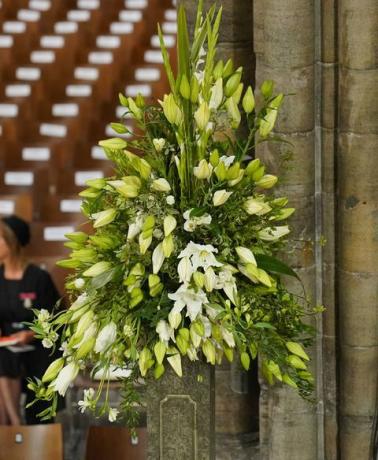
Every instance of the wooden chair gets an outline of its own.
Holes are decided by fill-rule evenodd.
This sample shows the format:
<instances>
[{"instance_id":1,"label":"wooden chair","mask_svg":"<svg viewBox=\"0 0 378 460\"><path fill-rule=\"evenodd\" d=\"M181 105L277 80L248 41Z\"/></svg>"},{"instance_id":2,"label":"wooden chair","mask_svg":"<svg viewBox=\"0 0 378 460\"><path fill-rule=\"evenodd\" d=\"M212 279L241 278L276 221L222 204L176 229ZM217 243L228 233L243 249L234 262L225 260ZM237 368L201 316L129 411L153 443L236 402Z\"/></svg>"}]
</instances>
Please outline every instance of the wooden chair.
<instances>
[{"instance_id":1,"label":"wooden chair","mask_svg":"<svg viewBox=\"0 0 378 460\"><path fill-rule=\"evenodd\" d=\"M116 426L93 426L89 428L86 447L86 460L107 460L111 458L119 460L145 460L147 457L146 446L147 448L147 437L146 428L137 428L137 439L132 439L128 428Z\"/></svg>"},{"instance_id":2,"label":"wooden chair","mask_svg":"<svg viewBox=\"0 0 378 460\"><path fill-rule=\"evenodd\" d=\"M47 424L45 425L23 426L0 426L0 460L63 460L62 428L60 424Z\"/></svg>"}]
</instances>

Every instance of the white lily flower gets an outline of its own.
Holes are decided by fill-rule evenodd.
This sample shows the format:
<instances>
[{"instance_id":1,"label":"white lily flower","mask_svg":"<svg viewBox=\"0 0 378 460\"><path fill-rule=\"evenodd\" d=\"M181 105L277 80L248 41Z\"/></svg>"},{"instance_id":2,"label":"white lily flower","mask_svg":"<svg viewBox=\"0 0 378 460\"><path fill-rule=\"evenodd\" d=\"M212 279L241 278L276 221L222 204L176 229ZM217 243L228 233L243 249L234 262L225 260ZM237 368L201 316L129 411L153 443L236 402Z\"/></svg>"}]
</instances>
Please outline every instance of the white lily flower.
<instances>
[{"instance_id":1,"label":"white lily flower","mask_svg":"<svg viewBox=\"0 0 378 460\"><path fill-rule=\"evenodd\" d=\"M219 206L224 204L229 198L232 194L234 192L227 192L226 190L222 189L223 190L216 191L213 196L213 202L214 206Z\"/></svg>"},{"instance_id":2,"label":"white lily flower","mask_svg":"<svg viewBox=\"0 0 378 460\"><path fill-rule=\"evenodd\" d=\"M90 389L84 389L84 399L79 401L78 402L79 411L82 413L84 413L86 409L91 407L95 393L95 390L92 388L88 388Z\"/></svg>"},{"instance_id":3,"label":"white lily flower","mask_svg":"<svg viewBox=\"0 0 378 460\"><path fill-rule=\"evenodd\" d=\"M230 156L222 155L219 160L224 164L227 168L231 166L235 159L235 156Z\"/></svg>"},{"instance_id":4,"label":"white lily flower","mask_svg":"<svg viewBox=\"0 0 378 460\"><path fill-rule=\"evenodd\" d=\"M154 250L152 255L153 273L156 274L159 272L162 265L165 259L162 242L161 244L158 244Z\"/></svg>"},{"instance_id":5,"label":"white lily flower","mask_svg":"<svg viewBox=\"0 0 378 460\"><path fill-rule=\"evenodd\" d=\"M99 333L96 340L94 351L97 353L102 353L106 351L112 343L116 340L117 332L117 327L114 322L110 322L110 323L103 327Z\"/></svg>"},{"instance_id":6,"label":"white lily flower","mask_svg":"<svg viewBox=\"0 0 378 460\"><path fill-rule=\"evenodd\" d=\"M164 320L160 320L157 325L156 327L156 331L159 336L160 340L167 345L170 339L174 340L174 331L173 329L168 322Z\"/></svg>"},{"instance_id":7,"label":"white lily flower","mask_svg":"<svg viewBox=\"0 0 378 460\"><path fill-rule=\"evenodd\" d=\"M231 271L226 268L219 272L216 287L216 289L222 289L230 300L236 305L236 299L235 297L237 293L237 288L236 281Z\"/></svg>"},{"instance_id":8,"label":"white lily flower","mask_svg":"<svg viewBox=\"0 0 378 460\"><path fill-rule=\"evenodd\" d=\"M198 226L204 225L208 225L212 222L212 218L209 214L205 214L201 216L197 217L191 217L190 214L192 210L193 209L191 209L184 212L183 216L186 221L184 224L184 230L189 232L193 232L196 228Z\"/></svg>"},{"instance_id":9,"label":"white lily flower","mask_svg":"<svg viewBox=\"0 0 378 460\"><path fill-rule=\"evenodd\" d=\"M218 251L214 246L210 245L205 245L197 244L192 241L188 243L188 244L184 250L179 254L178 258L189 257L191 260L193 271L195 271L200 267L206 271L209 267L221 267L224 265L217 261L213 253L217 253Z\"/></svg>"},{"instance_id":10,"label":"white lily flower","mask_svg":"<svg viewBox=\"0 0 378 460\"><path fill-rule=\"evenodd\" d=\"M189 257L183 257L179 263L178 266L178 273L180 278L180 282L183 283L189 283L191 278L194 271L191 263Z\"/></svg>"},{"instance_id":11,"label":"white lily flower","mask_svg":"<svg viewBox=\"0 0 378 460\"><path fill-rule=\"evenodd\" d=\"M175 293L167 294L170 299L175 301L173 310L180 313L185 307L187 311L186 316L189 316L191 321L194 321L202 310L202 306L208 302L208 300L205 293L201 290L196 291L182 284Z\"/></svg>"},{"instance_id":12,"label":"white lily flower","mask_svg":"<svg viewBox=\"0 0 378 460\"><path fill-rule=\"evenodd\" d=\"M54 382L52 384L53 389L58 392L61 396L65 396L67 390L69 386L75 379L78 374L79 370L79 365L75 362L71 362L62 368Z\"/></svg>"},{"instance_id":13,"label":"white lily flower","mask_svg":"<svg viewBox=\"0 0 378 460\"><path fill-rule=\"evenodd\" d=\"M235 340L233 334L225 328L223 327L221 327L221 332L223 340L226 342L228 346L232 348L235 347Z\"/></svg>"},{"instance_id":14,"label":"white lily flower","mask_svg":"<svg viewBox=\"0 0 378 460\"><path fill-rule=\"evenodd\" d=\"M259 238L265 241L275 241L288 234L290 231L288 226L275 226L277 227L272 227L266 228L258 232Z\"/></svg>"},{"instance_id":15,"label":"white lily flower","mask_svg":"<svg viewBox=\"0 0 378 460\"><path fill-rule=\"evenodd\" d=\"M118 416L119 412L119 410L115 408L110 408L109 411L108 416L108 420L111 422L115 422Z\"/></svg>"}]
</instances>

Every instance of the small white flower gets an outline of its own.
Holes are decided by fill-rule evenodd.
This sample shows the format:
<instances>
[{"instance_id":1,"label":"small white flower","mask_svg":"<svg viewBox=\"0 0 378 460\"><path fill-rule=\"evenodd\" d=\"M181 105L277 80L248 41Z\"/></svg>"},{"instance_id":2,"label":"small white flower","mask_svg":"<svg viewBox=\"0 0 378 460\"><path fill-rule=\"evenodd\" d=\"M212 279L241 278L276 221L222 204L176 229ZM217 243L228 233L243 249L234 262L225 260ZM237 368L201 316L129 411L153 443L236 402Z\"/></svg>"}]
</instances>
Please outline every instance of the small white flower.
<instances>
[{"instance_id":1,"label":"small white flower","mask_svg":"<svg viewBox=\"0 0 378 460\"><path fill-rule=\"evenodd\" d=\"M157 152L161 152L163 149L166 143L166 140L163 138L154 138L152 142Z\"/></svg>"},{"instance_id":2,"label":"small white flower","mask_svg":"<svg viewBox=\"0 0 378 460\"><path fill-rule=\"evenodd\" d=\"M175 203L175 199L173 195L168 195L166 199L167 204L169 205L173 205Z\"/></svg>"},{"instance_id":3,"label":"small white flower","mask_svg":"<svg viewBox=\"0 0 378 460\"><path fill-rule=\"evenodd\" d=\"M156 331L159 336L160 340L166 344L167 346L170 339L174 340L174 331L173 329L168 322L164 320L160 320L157 325L156 327Z\"/></svg>"},{"instance_id":4,"label":"small white flower","mask_svg":"<svg viewBox=\"0 0 378 460\"><path fill-rule=\"evenodd\" d=\"M40 310L39 310L37 318L38 318L38 321L43 322L45 322L49 320L50 318L50 314L46 309L42 309Z\"/></svg>"},{"instance_id":5,"label":"small white flower","mask_svg":"<svg viewBox=\"0 0 378 460\"><path fill-rule=\"evenodd\" d=\"M61 396L65 396L67 390L69 386L74 380L79 372L79 368L78 364L74 362L71 362L62 368L58 375L56 379L52 384L53 389L58 392Z\"/></svg>"},{"instance_id":6,"label":"small white flower","mask_svg":"<svg viewBox=\"0 0 378 460\"><path fill-rule=\"evenodd\" d=\"M81 289L83 288L85 284L85 280L82 278L78 278L74 281L74 285L76 289Z\"/></svg>"},{"instance_id":7,"label":"small white flower","mask_svg":"<svg viewBox=\"0 0 378 460\"><path fill-rule=\"evenodd\" d=\"M186 307L187 312L186 316L190 317L191 321L194 321L200 313L202 309L203 304L207 304L208 300L205 293L201 290L196 291L182 284L176 292L168 295L170 299L175 301L173 311L180 312Z\"/></svg>"},{"instance_id":8,"label":"small white flower","mask_svg":"<svg viewBox=\"0 0 378 460\"><path fill-rule=\"evenodd\" d=\"M54 343L51 339L47 338L44 338L42 341L42 346L47 349L52 348L54 344Z\"/></svg>"},{"instance_id":9,"label":"small white flower","mask_svg":"<svg viewBox=\"0 0 378 460\"><path fill-rule=\"evenodd\" d=\"M230 156L222 155L224 156L220 157L220 160L227 168L231 166L235 159L235 156Z\"/></svg>"},{"instance_id":10,"label":"small white flower","mask_svg":"<svg viewBox=\"0 0 378 460\"><path fill-rule=\"evenodd\" d=\"M203 214L202 216L196 217L191 217L190 214L192 210L193 209L191 209L184 212L183 216L186 221L184 224L184 230L189 232L193 232L196 228L198 226L204 225L208 225L211 223L212 219L211 215L207 214Z\"/></svg>"},{"instance_id":11,"label":"small white flower","mask_svg":"<svg viewBox=\"0 0 378 460\"><path fill-rule=\"evenodd\" d=\"M236 281L231 271L225 268L219 272L217 281L215 289L222 289L230 300L236 305L236 300L235 296L237 293L237 288Z\"/></svg>"},{"instance_id":12,"label":"small white flower","mask_svg":"<svg viewBox=\"0 0 378 460\"><path fill-rule=\"evenodd\" d=\"M86 409L91 407L95 393L95 391L93 388L89 388L84 390L84 399L78 402L79 410L82 413L84 413Z\"/></svg>"},{"instance_id":13,"label":"small white flower","mask_svg":"<svg viewBox=\"0 0 378 460\"><path fill-rule=\"evenodd\" d=\"M115 341L117 333L117 327L115 323L114 322L110 322L110 323L103 327L99 333L96 340L95 347L94 349L96 353L102 353L108 349L111 344Z\"/></svg>"},{"instance_id":14,"label":"small white flower","mask_svg":"<svg viewBox=\"0 0 378 460\"><path fill-rule=\"evenodd\" d=\"M109 411L108 416L108 420L111 422L115 422L118 416L119 412L119 410L115 408L110 408Z\"/></svg>"}]
</instances>

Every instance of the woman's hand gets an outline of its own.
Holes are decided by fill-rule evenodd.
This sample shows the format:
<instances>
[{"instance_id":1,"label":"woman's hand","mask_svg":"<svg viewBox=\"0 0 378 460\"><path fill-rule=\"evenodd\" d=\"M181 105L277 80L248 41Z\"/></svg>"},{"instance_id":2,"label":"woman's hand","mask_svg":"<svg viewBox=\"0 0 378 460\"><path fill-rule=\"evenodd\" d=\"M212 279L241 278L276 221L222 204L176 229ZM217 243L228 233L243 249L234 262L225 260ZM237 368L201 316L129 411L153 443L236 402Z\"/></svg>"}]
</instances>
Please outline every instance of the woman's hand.
<instances>
[{"instance_id":1,"label":"woman's hand","mask_svg":"<svg viewBox=\"0 0 378 460\"><path fill-rule=\"evenodd\" d=\"M29 344L34 338L34 332L30 331L21 331L11 335L12 338L14 338L18 340L18 344L23 345Z\"/></svg>"}]
</instances>

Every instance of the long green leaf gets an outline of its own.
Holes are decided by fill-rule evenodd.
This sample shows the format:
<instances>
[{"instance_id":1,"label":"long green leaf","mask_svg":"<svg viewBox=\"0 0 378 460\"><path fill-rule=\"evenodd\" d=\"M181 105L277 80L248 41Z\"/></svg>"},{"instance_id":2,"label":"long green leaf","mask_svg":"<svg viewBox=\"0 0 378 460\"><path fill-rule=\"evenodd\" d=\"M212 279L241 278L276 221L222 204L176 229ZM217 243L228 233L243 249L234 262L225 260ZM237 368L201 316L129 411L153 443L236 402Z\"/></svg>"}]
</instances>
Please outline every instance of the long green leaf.
<instances>
[{"instance_id":1,"label":"long green leaf","mask_svg":"<svg viewBox=\"0 0 378 460\"><path fill-rule=\"evenodd\" d=\"M185 10L182 4L179 9L178 16L178 31L177 36L178 44L177 48L178 56L178 75L177 82L179 82L184 74L185 74L190 82L191 75L190 70L189 45L189 39L187 27L187 23Z\"/></svg>"},{"instance_id":2,"label":"long green leaf","mask_svg":"<svg viewBox=\"0 0 378 460\"><path fill-rule=\"evenodd\" d=\"M164 40L160 25L158 25L158 32L160 44L160 47L162 52L163 60L168 79L172 93L176 96L175 80L171 65L170 64L170 60L169 56Z\"/></svg>"},{"instance_id":3,"label":"long green leaf","mask_svg":"<svg viewBox=\"0 0 378 460\"><path fill-rule=\"evenodd\" d=\"M287 265L281 261L271 256L266 255L262 254L256 254L255 257L258 267L265 270L269 272L291 276L299 279L299 278L295 271Z\"/></svg>"}]
</instances>

